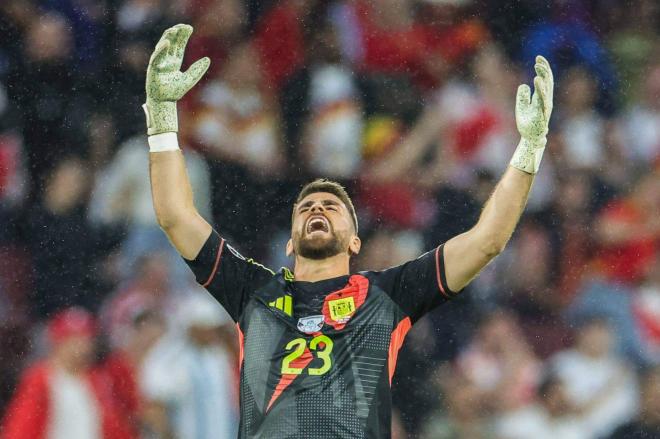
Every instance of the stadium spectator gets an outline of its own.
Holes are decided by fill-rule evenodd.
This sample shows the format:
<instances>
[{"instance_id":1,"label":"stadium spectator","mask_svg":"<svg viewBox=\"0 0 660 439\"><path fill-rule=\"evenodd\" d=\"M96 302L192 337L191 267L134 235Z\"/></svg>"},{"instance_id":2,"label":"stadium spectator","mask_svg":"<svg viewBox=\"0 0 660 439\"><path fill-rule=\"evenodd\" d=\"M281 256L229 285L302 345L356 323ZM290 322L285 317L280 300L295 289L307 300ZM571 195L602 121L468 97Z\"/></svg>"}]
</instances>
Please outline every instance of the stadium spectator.
<instances>
[{"instance_id":1,"label":"stadium spectator","mask_svg":"<svg viewBox=\"0 0 660 439\"><path fill-rule=\"evenodd\" d=\"M605 437L634 416L638 408L637 380L633 372L623 360L613 352L613 333L607 321L594 317L585 319L577 333L574 346L555 355L550 361L550 369L564 386L569 403L573 405L590 437Z\"/></svg>"},{"instance_id":2,"label":"stadium spectator","mask_svg":"<svg viewBox=\"0 0 660 439\"><path fill-rule=\"evenodd\" d=\"M45 186L41 202L27 212L29 219L21 225L23 235L32 257L34 285L35 290L31 302L32 311L41 317L46 317L67 306L80 305L95 307L98 300L91 272L97 248L94 232L85 219L86 198L89 184L89 175L82 160L78 156L56 160L50 164L52 170Z\"/></svg>"},{"instance_id":3,"label":"stadium spectator","mask_svg":"<svg viewBox=\"0 0 660 439\"><path fill-rule=\"evenodd\" d=\"M456 74L456 68L462 68L477 51L491 40L491 31L487 28L483 15L474 13L475 2L471 0L457 1L422 0L416 3L416 18L424 32L429 53L423 60L426 73L431 81L429 85L437 85L443 81L446 75Z\"/></svg>"},{"instance_id":4,"label":"stadium spectator","mask_svg":"<svg viewBox=\"0 0 660 439\"><path fill-rule=\"evenodd\" d=\"M397 76L402 75L409 76L419 87L430 88L441 82L453 64L458 64L477 47L488 38L488 33L478 20L460 20L461 15L456 12L461 6L429 4L419 6L412 0L387 0L367 1L359 0L347 3L347 10L342 11L343 18L342 37L344 51L357 69L366 72ZM416 9L420 9L421 20L416 13Z\"/></svg>"},{"instance_id":5,"label":"stadium spectator","mask_svg":"<svg viewBox=\"0 0 660 439\"><path fill-rule=\"evenodd\" d=\"M263 66L264 80L270 89L276 90L283 85L286 80L304 64L305 60L304 33L306 28L313 25L309 18L315 10L317 5L323 3L316 0L281 0L274 3L270 8L258 21L255 27L255 46L258 52Z\"/></svg>"},{"instance_id":6,"label":"stadium spectator","mask_svg":"<svg viewBox=\"0 0 660 439\"><path fill-rule=\"evenodd\" d=\"M650 266L639 287L632 298L631 313L634 318L636 325L636 333L640 338L640 344L643 358L645 365L660 366L660 251L656 253L654 263Z\"/></svg>"},{"instance_id":7,"label":"stadium spectator","mask_svg":"<svg viewBox=\"0 0 660 439\"><path fill-rule=\"evenodd\" d=\"M323 175L343 181L348 181L358 173L362 158L362 139L363 119L358 77L349 67L343 64L336 31L328 16L322 16L317 27L306 32L305 47L307 62L285 84L281 93L281 101L285 134L289 144L291 161L307 163L302 170L306 175Z\"/></svg>"},{"instance_id":8,"label":"stadium spectator","mask_svg":"<svg viewBox=\"0 0 660 439\"><path fill-rule=\"evenodd\" d=\"M0 215L5 216L9 216L15 211L16 207L22 205L26 197L26 175L24 151L22 140L17 133L11 132L4 132L0 131ZM1 239L4 241L9 240L9 236L4 235ZM3 116L1 109L0 116Z\"/></svg>"},{"instance_id":9,"label":"stadium spectator","mask_svg":"<svg viewBox=\"0 0 660 439\"><path fill-rule=\"evenodd\" d=\"M146 139L142 136L134 136L121 145L105 168L97 172L88 212L92 223L98 227L112 227L124 230L124 236L120 251L120 270L125 280L135 268L136 260L147 253L159 251L169 255L169 264L172 280L179 286L190 279L188 271L165 237L158 226L151 202L151 189L149 183L148 153L143 149ZM209 166L200 154L190 149L186 149L187 169L194 190L195 202L199 204L200 213L207 218L211 218L211 186Z\"/></svg>"},{"instance_id":10,"label":"stadium spectator","mask_svg":"<svg viewBox=\"0 0 660 439\"><path fill-rule=\"evenodd\" d=\"M30 194L37 200L43 188L43 181L63 150L69 153L83 153L85 145L80 142L83 122L81 113L85 113L90 97L83 92L71 95L71 89L84 89L85 78L71 71L69 65L73 56L73 42L69 23L61 16L54 13L48 13L30 21L26 30L23 55L20 62L13 66L8 81L9 96L22 117L21 128L26 154L27 167L30 183Z\"/></svg>"},{"instance_id":11,"label":"stadium spectator","mask_svg":"<svg viewBox=\"0 0 660 439\"><path fill-rule=\"evenodd\" d=\"M498 310L486 316L480 325L474 337L457 359L457 371L466 377L469 382L477 388L479 400L483 401L484 410L502 414L517 410L529 404L533 400L536 387L541 377L541 365L525 340L515 318L510 312Z\"/></svg>"},{"instance_id":12,"label":"stadium spectator","mask_svg":"<svg viewBox=\"0 0 660 439\"><path fill-rule=\"evenodd\" d=\"M639 167L648 167L660 160L660 63L655 63L650 65L645 77L641 79L639 98L622 116L622 141L624 146L623 151L625 158L632 161Z\"/></svg>"},{"instance_id":13,"label":"stadium spectator","mask_svg":"<svg viewBox=\"0 0 660 439\"><path fill-rule=\"evenodd\" d=\"M101 321L112 348L122 349L134 342L135 326L135 317L145 310L152 310L163 316L171 314L176 308L173 288L169 271L168 254L155 252L145 254L134 263L132 276L113 293L108 296L101 310Z\"/></svg>"},{"instance_id":14,"label":"stadium spectator","mask_svg":"<svg viewBox=\"0 0 660 439\"><path fill-rule=\"evenodd\" d=\"M593 245L593 237L587 232L593 220L592 179L588 173L580 172L571 172L561 176L558 180L557 195L553 201L547 225L550 230L557 254L556 280L559 299L563 305L570 303L585 279L589 273L589 266Z\"/></svg>"},{"instance_id":15,"label":"stadium spectator","mask_svg":"<svg viewBox=\"0 0 660 439\"><path fill-rule=\"evenodd\" d=\"M277 173L283 164L278 129L278 116L273 98L264 86L258 58L253 45L248 39L235 45L231 50L219 76L202 90L201 107L192 129L194 139L201 144L206 152L215 159L235 163L248 169L257 178L261 178L265 175Z\"/></svg>"},{"instance_id":16,"label":"stadium spectator","mask_svg":"<svg viewBox=\"0 0 660 439\"><path fill-rule=\"evenodd\" d=\"M176 331L162 339L150 353L144 363L141 373L141 386L146 399L146 418L149 429L163 437L195 438L206 439L235 436L237 432L237 374L234 366L236 359L229 347L227 336L234 335L229 317L215 301L204 291L198 291L190 296L179 305L179 315L184 331L181 335ZM179 413L175 418L167 415L173 412Z\"/></svg>"},{"instance_id":17,"label":"stadium spectator","mask_svg":"<svg viewBox=\"0 0 660 439\"><path fill-rule=\"evenodd\" d=\"M610 439L643 439L656 437L660 437L660 369L656 367L644 373L643 380L641 387L641 404L639 414L636 419L618 428L610 437Z\"/></svg>"},{"instance_id":18,"label":"stadium spectator","mask_svg":"<svg viewBox=\"0 0 660 439\"><path fill-rule=\"evenodd\" d=\"M624 3L609 6L618 9L609 14L605 14L611 31L610 35L604 37L621 81L620 100L622 105L626 106L633 105L646 97L640 94L641 89L640 85L648 76L648 64L650 60L657 59L656 52L660 46L659 36L657 30L657 19L659 12L659 4L653 0L640 0L635 3L634 7L629 7Z\"/></svg>"},{"instance_id":19,"label":"stadium spectator","mask_svg":"<svg viewBox=\"0 0 660 439\"><path fill-rule=\"evenodd\" d=\"M190 121L190 140L199 146L209 159L213 194L212 202L214 221L225 224L225 233L244 245L248 250L256 246L256 237L246 225L273 223L272 218L281 218L281 210L277 204L285 201L276 197L279 189L273 182L284 171L285 159L280 130L280 117L274 96L266 86L254 44L249 40L243 40L233 46L218 76L208 81L201 92L195 119ZM254 209L254 206L265 205L267 199L270 210ZM291 213L287 210L285 217Z\"/></svg>"},{"instance_id":20,"label":"stadium spectator","mask_svg":"<svg viewBox=\"0 0 660 439\"><path fill-rule=\"evenodd\" d=\"M359 49L350 50L361 56L353 61L359 69L372 73L383 73L391 75L411 74L416 79L423 74L423 60L429 56L425 46L425 41L421 26L415 21L413 5L413 1L379 0L374 2L360 1L351 2L353 8L352 15L358 27L353 34L360 36L353 44L360 44Z\"/></svg>"},{"instance_id":21,"label":"stadium spectator","mask_svg":"<svg viewBox=\"0 0 660 439\"><path fill-rule=\"evenodd\" d=\"M19 64L24 56L23 51L24 37L27 29L36 13L36 6L32 0L7 0L0 3L0 26L13 38L9 38L4 41L0 50L0 59L2 59L2 64L1 75L4 77L9 73L10 67Z\"/></svg>"},{"instance_id":22,"label":"stadium spectator","mask_svg":"<svg viewBox=\"0 0 660 439\"><path fill-rule=\"evenodd\" d=\"M597 216L594 225L595 236L599 247L596 257L597 268L611 280L635 285L654 262L657 243L660 237L660 219L657 214L660 203L660 170L641 176L631 189L629 194L620 196L608 203Z\"/></svg>"},{"instance_id":23,"label":"stadium spectator","mask_svg":"<svg viewBox=\"0 0 660 439\"><path fill-rule=\"evenodd\" d=\"M372 117L367 120L364 135L364 154L367 159L364 162L357 188L359 203L367 223L373 222L396 228L409 228L420 229L429 225L433 218L434 210L429 182L434 177L439 177L437 169L430 169L428 179L419 178L426 170L423 158L437 142L439 133L447 125L439 109L429 105L417 119L412 127L406 132L402 115L381 115ZM443 158L450 156L442 150L437 154ZM445 163L453 163L450 158Z\"/></svg>"},{"instance_id":24,"label":"stadium spectator","mask_svg":"<svg viewBox=\"0 0 660 439\"><path fill-rule=\"evenodd\" d=\"M421 439L449 439L458 438L485 439L492 437L490 425L484 413L483 402L480 398L481 393L476 386L465 377L450 368L441 368L434 377L433 383L436 390L444 395L446 408L440 415L431 416L422 429Z\"/></svg>"},{"instance_id":25,"label":"stadium spectator","mask_svg":"<svg viewBox=\"0 0 660 439\"><path fill-rule=\"evenodd\" d=\"M24 372L14 396L9 405L0 429L0 436L4 439L128 439L136 437L118 409L106 376L103 371L93 368L94 351L95 323L92 315L80 308L68 308L55 315L48 324L48 334L52 347L47 357L33 365Z\"/></svg>"},{"instance_id":26,"label":"stadium spectator","mask_svg":"<svg viewBox=\"0 0 660 439\"><path fill-rule=\"evenodd\" d=\"M518 232L518 238L510 249L508 267L526 267L518 272L517 276L511 277L503 289L510 293L498 300L504 303L519 316L518 320L527 341L533 346L535 354L544 359L561 349L565 348L571 332L562 324L561 309L561 297L554 292L554 281L552 275L553 248L550 234L546 228L531 219L520 224ZM541 345L533 342L539 339L545 340Z\"/></svg>"},{"instance_id":27,"label":"stadium spectator","mask_svg":"<svg viewBox=\"0 0 660 439\"><path fill-rule=\"evenodd\" d=\"M546 54L550 62L560 66L560 71L564 71L575 65L582 65L589 71L589 75L594 77L594 85L598 91L597 99L599 109L607 113L614 111L616 102L615 96L618 91L619 81L607 51L592 26L591 20L593 16L589 14L586 2L579 1L554 1L545 3L545 7L537 22L522 36L520 52L521 59L528 63L538 53Z\"/></svg>"},{"instance_id":28,"label":"stadium spectator","mask_svg":"<svg viewBox=\"0 0 660 439\"><path fill-rule=\"evenodd\" d=\"M75 52L75 62L76 68L87 72L95 72L102 66L107 49L104 45L106 34L108 30L105 18L106 14L110 13L109 6L106 2L81 2L74 0L50 0L42 3L42 7L55 11L65 17L70 24Z\"/></svg>"},{"instance_id":29,"label":"stadium spectator","mask_svg":"<svg viewBox=\"0 0 660 439\"><path fill-rule=\"evenodd\" d=\"M573 408L566 395L566 391L563 384L555 377L550 376L543 381L538 389L538 402L497 420L495 424L496 438L501 439L525 439L529 438L542 439L587 439L595 437L583 426L582 419L574 412Z\"/></svg>"},{"instance_id":30,"label":"stadium spectator","mask_svg":"<svg viewBox=\"0 0 660 439\"><path fill-rule=\"evenodd\" d=\"M452 80L438 92L438 103L442 116L450 127L444 134L443 144L452 149L457 161L451 173L458 179L457 184L465 184L464 180L471 177L475 168L496 172L504 166L503 157L507 156L515 142L515 121L510 116L513 111L514 93L516 85L519 81L519 74L507 66L510 62L497 44L488 44L479 49L472 61L470 81Z\"/></svg>"},{"instance_id":31,"label":"stadium spectator","mask_svg":"<svg viewBox=\"0 0 660 439\"><path fill-rule=\"evenodd\" d=\"M130 33L143 32L147 29L159 23L167 9L163 7L165 2L161 0L125 0L120 2L116 10L116 14L115 21L119 30L125 33Z\"/></svg>"},{"instance_id":32,"label":"stadium spectator","mask_svg":"<svg viewBox=\"0 0 660 439\"><path fill-rule=\"evenodd\" d=\"M561 110L562 127L559 133L562 146L562 155L565 165L573 169L594 171L603 164L605 158L604 141L604 119L596 112L595 101L598 95L596 81L586 69L579 67L574 67L564 74L562 86L566 91L563 97L563 102L558 106Z\"/></svg>"},{"instance_id":33,"label":"stadium spectator","mask_svg":"<svg viewBox=\"0 0 660 439\"><path fill-rule=\"evenodd\" d=\"M424 252L423 240L419 233L413 230L403 230L387 229L383 228L373 234L359 255L360 265L377 267L376 270L383 270L400 264Z\"/></svg>"},{"instance_id":34,"label":"stadium spectator","mask_svg":"<svg viewBox=\"0 0 660 439\"><path fill-rule=\"evenodd\" d=\"M156 310L135 307L132 322L131 334L124 334L125 339L120 347L115 348L101 366L106 373L110 388L117 402L117 408L122 418L128 421L135 437L139 437L144 419L144 405L143 396L139 387L139 373L145 360L151 349L165 332L165 320Z\"/></svg>"},{"instance_id":35,"label":"stadium spectator","mask_svg":"<svg viewBox=\"0 0 660 439\"><path fill-rule=\"evenodd\" d=\"M247 17L245 2L240 0L192 0L187 2L187 10L191 18L195 31L190 40L186 52L186 60L196 60L207 55L212 61L207 78L201 78L204 81L217 76L224 66L228 53L233 45L240 41L246 31ZM196 90L192 90L194 96Z\"/></svg>"}]
</instances>

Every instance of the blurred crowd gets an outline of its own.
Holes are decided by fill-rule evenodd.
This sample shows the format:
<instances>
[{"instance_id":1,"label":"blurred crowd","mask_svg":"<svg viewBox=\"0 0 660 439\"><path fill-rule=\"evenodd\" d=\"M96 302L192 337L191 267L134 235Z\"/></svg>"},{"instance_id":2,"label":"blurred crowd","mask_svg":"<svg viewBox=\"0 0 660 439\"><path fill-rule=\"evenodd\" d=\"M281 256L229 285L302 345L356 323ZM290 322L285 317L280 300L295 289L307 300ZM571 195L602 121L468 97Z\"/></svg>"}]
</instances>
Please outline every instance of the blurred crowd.
<instances>
[{"instance_id":1,"label":"blurred crowd","mask_svg":"<svg viewBox=\"0 0 660 439\"><path fill-rule=\"evenodd\" d=\"M151 52L164 28L180 22L195 26L183 67L205 55L213 60L207 76L179 103L179 132L199 212L242 252L272 267L291 265L284 255L293 198L303 183L320 176L342 181L354 197L364 246L354 263L356 269L382 269L411 259L471 227L519 141L513 114L516 85L531 82L535 54L548 58L555 72L555 102L545 158L522 220L507 249L454 301L419 321L404 344L394 382L394 436L429 439L660 438L660 5L654 0L90 0L4 0L0 1L0 319L0 438L226 438L237 431L237 342L232 321L198 285L157 226L151 204L143 104L145 68Z\"/></svg>"}]
</instances>

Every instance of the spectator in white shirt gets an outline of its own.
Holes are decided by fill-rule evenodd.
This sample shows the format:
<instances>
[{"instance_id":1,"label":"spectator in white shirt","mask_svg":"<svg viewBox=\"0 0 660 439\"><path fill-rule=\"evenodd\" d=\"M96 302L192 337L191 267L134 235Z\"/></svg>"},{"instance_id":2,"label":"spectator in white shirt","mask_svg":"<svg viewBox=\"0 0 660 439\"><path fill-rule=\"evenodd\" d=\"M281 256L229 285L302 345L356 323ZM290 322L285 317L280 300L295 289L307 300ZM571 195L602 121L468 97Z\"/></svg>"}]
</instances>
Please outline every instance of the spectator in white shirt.
<instances>
[{"instance_id":1,"label":"spectator in white shirt","mask_svg":"<svg viewBox=\"0 0 660 439\"><path fill-rule=\"evenodd\" d=\"M603 437L611 434L614 429L634 417L638 407L638 389L635 375L627 364L613 352L613 333L607 321L593 316L584 320L577 334L574 347L559 353L551 360L551 368L565 386L568 398L582 417L591 437Z\"/></svg>"},{"instance_id":2,"label":"spectator in white shirt","mask_svg":"<svg viewBox=\"0 0 660 439\"><path fill-rule=\"evenodd\" d=\"M224 310L206 292L198 291L192 293L179 307L181 323L186 333L180 335L176 329L159 343L149 354L142 369L141 385L145 396L147 424L152 431L161 437L208 439L229 438L236 436L238 426L236 389L237 377L237 363L226 340L228 335L233 335L231 320Z\"/></svg>"},{"instance_id":3,"label":"spectator in white shirt","mask_svg":"<svg viewBox=\"0 0 660 439\"><path fill-rule=\"evenodd\" d=\"M584 169L591 170L596 169L602 164L605 157L604 144L604 134L605 124L602 117L597 113L595 106L597 95L597 84L594 79L586 69L579 67L574 67L566 73L563 80L564 100L561 107L564 111L558 116L563 119L558 133L564 146L564 159L567 166L576 169Z\"/></svg>"},{"instance_id":4,"label":"spectator in white shirt","mask_svg":"<svg viewBox=\"0 0 660 439\"><path fill-rule=\"evenodd\" d=\"M550 376L541 383L538 390L538 402L512 413L507 414L495 420L496 438L501 439L552 439L556 438L567 439L588 439L593 437L586 429L581 418L575 413L571 404L568 400L564 384L555 377Z\"/></svg>"},{"instance_id":5,"label":"spectator in white shirt","mask_svg":"<svg viewBox=\"0 0 660 439\"><path fill-rule=\"evenodd\" d=\"M624 145L623 152L626 158L642 166L647 166L660 158L660 63L656 61L655 65L650 66L640 91L640 100L626 112L621 121L622 134Z\"/></svg>"}]
</instances>

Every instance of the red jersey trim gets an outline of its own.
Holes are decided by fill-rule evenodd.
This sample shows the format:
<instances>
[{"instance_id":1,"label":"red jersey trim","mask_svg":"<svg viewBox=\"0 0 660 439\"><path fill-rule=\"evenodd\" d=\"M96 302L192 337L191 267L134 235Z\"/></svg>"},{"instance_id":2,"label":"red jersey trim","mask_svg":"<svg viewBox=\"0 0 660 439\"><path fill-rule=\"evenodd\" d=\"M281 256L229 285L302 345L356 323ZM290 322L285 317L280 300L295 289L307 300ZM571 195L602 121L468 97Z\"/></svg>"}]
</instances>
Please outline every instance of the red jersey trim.
<instances>
[{"instance_id":1,"label":"red jersey trim","mask_svg":"<svg viewBox=\"0 0 660 439\"><path fill-rule=\"evenodd\" d=\"M267 413L279 397L290 384L301 375L283 373L278 383L266 409ZM305 348L304 354L289 364L295 368L304 369L311 363L314 358L309 348Z\"/></svg>"},{"instance_id":2,"label":"red jersey trim","mask_svg":"<svg viewBox=\"0 0 660 439\"><path fill-rule=\"evenodd\" d=\"M394 374L398 357L398 353L404 341L407 334L412 326L410 317L406 317L405 319L399 322L399 323L392 333L389 348L388 358L389 378L390 386Z\"/></svg>"},{"instance_id":3,"label":"red jersey trim","mask_svg":"<svg viewBox=\"0 0 660 439\"><path fill-rule=\"evenodd\" d=\"M440 291L442 295L448 299L452 298L445 290L443 286L443 281L442 276L444 273L444 266L441 271L440 256L439 252L442 247L441 246L436 249L435 253L436 269L437 284Z\"/></svg>"},{"instance_id":4,"label":"red jersey trim","mask_svg":"<svg viewBox=\"0 0 660 439\"><path fill-rule=\"evenodd\" d=\"M359 274L355 274L350 277L346 286L340 290L327 295L324 301L322 312L325 323L337 330L343 329L348 322L362 305L365 301L369 288L369 279L364 276ZM330 310L330 303L345 298L353 298L354 310L349 314L342 316L341 320L337 321L332 318L332 314Z\"/></svg>"},{"instance_id":5,"label":"red jersey trim","mask_svg":"<svg viewBox=\"0 0 660 439\"><path fill-rule=\"evenodd\" d=\"M224 246L225 242L225 240L221 238L221 241L219 245L218 251L214 265L214 267L207 281L202 284L204 288L208 287L214 278L216 274L217 270L219 266L220 260Z\"/></svg>"},{"instance_id":6,"label":"red jersey trim","mask_svg":"<svg viewBox=\"0 0 660 439\"><path fill-rule=\"evenodd\" d=\"M239 370L242 369L244 358L244 335L238 323L236 323L237 333L238 333L239 349Z\"/></svg>"}]
</instances>

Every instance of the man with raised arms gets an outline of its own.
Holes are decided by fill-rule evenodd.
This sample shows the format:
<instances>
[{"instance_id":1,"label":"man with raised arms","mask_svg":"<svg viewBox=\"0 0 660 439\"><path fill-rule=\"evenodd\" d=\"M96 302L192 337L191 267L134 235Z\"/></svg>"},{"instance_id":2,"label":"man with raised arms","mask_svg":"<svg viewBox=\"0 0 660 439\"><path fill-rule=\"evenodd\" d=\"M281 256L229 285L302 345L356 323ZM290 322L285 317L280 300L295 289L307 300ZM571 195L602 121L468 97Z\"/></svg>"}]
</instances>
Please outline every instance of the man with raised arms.
<instances>
[{"instance_id":1,"label":"man with raised arms","mask_svg":"<svg viewBox=\"0 0 660 439\"><path fill-rule=\"evenodd\" d=\"M150 60L146 80L147 100L145 106L149 136L151 181L154 205L159 224L195 274L197 279L225 308L237 324L240 341L240 438L390 438L391 397L390 387L399 349L410 327L426 313L454 297L504 248L521 216L544 150L553 97L553 76L548 62L539 55L536 60L533 96L527 84L518 88L515 116L521 140L508 167L482 211L479 221L471 229L405 264L382 271L350 272L350 257L359 253L361 244L355 210L349 196L339 184L321 179L304 186L293 205L291 235L285 251L294 258L293 272L285 268L275 272L241 255L196 212L183 158L177 142L177 121L176 102L202 77L211 62L207 57L197 61L185 72L180 71L185 47L193 27L180 24L165 31Z\"/></svg>"}]
</instances>

